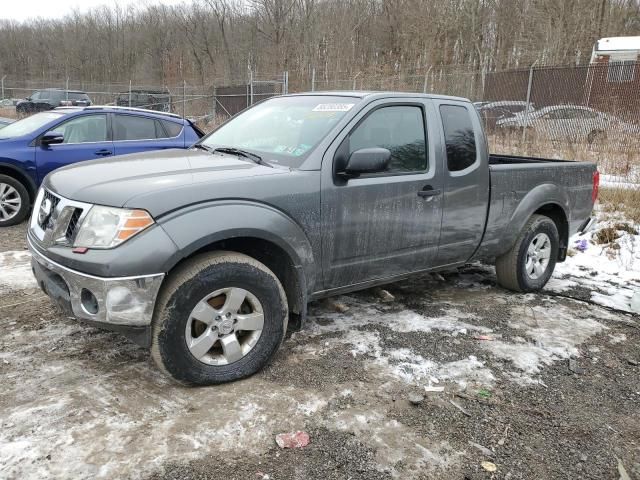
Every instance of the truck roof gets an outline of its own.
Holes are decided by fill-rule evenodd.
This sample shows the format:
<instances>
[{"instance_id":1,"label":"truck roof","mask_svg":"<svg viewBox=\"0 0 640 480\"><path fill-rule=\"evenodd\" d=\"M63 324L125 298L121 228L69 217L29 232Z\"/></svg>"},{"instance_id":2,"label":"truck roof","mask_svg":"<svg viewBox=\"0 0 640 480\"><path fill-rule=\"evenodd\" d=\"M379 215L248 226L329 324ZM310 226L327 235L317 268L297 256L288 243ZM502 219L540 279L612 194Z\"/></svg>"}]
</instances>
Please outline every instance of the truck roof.
<instances>
[{"instance_id":1,"label":"truck roof","mask_svg":"<svg viewBox=\"0 0 640 480\"><path fill-rule=\"evenodd\" d=\"M470 102L468 98L428 93L405 92L383 91L350 91L320 91L304 92L286 95L284 96L339 96L359 98L391 98L398 97L396 98L412 97L410 98L420 97L445 100L452 100Z\"/></svg>"}]
</instances>

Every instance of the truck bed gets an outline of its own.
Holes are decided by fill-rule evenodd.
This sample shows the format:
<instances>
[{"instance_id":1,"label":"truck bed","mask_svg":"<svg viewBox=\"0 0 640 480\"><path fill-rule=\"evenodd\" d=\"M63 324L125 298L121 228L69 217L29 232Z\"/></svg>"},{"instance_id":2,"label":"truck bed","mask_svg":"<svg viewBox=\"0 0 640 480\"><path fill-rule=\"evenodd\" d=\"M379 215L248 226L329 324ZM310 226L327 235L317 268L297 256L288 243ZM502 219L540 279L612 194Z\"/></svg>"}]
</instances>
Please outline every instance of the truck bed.
<instances>
[{"instance_id":1,"label":"truck bed","mask_svg":"<svg viewBox=\"0 0 640 480\"><path fill-rule=\"evenodd\" d=\"M577 163L573 161L554 159L550 159L535 157L530 157L509 155L489 154L489 165L504 165L527 164L538 164L536 165L547 163Z\"/></svg>"},{"instance_id":2,"label":"truck bed","mask_svg":"<svg viewBox=\"0 0 640 480\"><path fill-rule=\"evenodd\" d=\"M490 184L490 201L485 232L482 244L474 258L491 259L504 253L504 246L513 244L513 236L522 230L518 225L527 218L519 219L523 212L536 211L539 202L556 204L564 213L569 227L569 235L575 233L591 212L593 184L593 175L596 170L595 163L505 155L489 155Z\"/></svg>"}]
</instances>

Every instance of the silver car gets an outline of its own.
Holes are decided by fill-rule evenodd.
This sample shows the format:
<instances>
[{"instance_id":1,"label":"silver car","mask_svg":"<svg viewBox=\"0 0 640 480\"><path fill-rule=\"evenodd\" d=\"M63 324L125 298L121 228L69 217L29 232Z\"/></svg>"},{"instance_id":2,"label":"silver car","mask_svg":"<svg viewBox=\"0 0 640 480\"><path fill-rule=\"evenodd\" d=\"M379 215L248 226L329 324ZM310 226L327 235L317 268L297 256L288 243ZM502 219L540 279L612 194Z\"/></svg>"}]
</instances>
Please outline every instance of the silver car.
<instances>
[{"instance_id":1,"label":"silver car","mask_svg":"<svg viewBox=\"0 0 640 480\"><path fill-rule=\"evenodd\" d=\"M499 120L496 126L501 129L511 129L520 130L525 127L530 129L537 137L555 141L584 142L592 143L609 138L619 139L640 133L640 126L624 122L612 115L604 113L589 107L573 105L559 105L544 107L532 112L518 114L512 118Z\"/></svg>"}]
</instances>

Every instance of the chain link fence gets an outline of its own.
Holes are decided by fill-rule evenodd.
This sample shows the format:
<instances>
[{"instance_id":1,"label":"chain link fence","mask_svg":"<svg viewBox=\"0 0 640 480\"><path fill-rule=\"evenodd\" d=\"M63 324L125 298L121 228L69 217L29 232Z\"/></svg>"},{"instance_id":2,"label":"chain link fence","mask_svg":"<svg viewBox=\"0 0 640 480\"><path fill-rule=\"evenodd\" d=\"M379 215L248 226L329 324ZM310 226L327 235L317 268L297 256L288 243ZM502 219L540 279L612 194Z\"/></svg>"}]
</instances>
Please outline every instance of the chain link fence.
<instances>
[{"instance_id":1,"label":"chain link fence","mask_svg":"<svg viewBox=\"0 0 640 480\"><path fill-rule=\"evenodd\" d=\"M170 85L147 85L132 81L124 83L101 83L37 80L21 83L2 77L0 116L13 116L15 99L28 97L36 90L47 88L85 91L94 104L128 106L172 112L195 120L207 131L256 102L290 92L338 90L374 90L437 93L465 97L474 101L486 128L490 149L494 153L527 155L559 159L596 161L603 176L603 183L637 189L640 184L640 62L624 62L572 67L534 67L526 69L497 72L476 72L460 71L456 68L430 67L408 71L383 68L366 72L338 71L310 67L302 71L259 74L248 70L246 78L238 81L212 80L205 86L192 85L186 82Z\"/></svg>"},{"instance_id":2,"label":"chain link fence","mask_svg":"<svg viewBox=\"0 0 640 480\"><path fill-rule=\"evenodd\" d=\"M477 105L486 127L492 151L498 153L525 154L546 157L593 161L598 163L603 185L640 189L640 62L625 62L624 64L606 63L566 68L544 67L515 71L491 73L485 76L483 92Z\"/></svg>"}]
</instances>

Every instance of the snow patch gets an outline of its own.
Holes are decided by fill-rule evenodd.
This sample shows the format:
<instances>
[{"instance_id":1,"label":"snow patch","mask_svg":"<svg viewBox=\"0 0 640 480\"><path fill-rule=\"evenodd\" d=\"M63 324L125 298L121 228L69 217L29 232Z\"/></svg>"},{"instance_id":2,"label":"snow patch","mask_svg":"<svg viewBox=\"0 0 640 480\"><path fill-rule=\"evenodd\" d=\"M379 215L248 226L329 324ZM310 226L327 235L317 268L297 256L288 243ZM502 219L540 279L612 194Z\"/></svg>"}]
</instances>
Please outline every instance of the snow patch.
<instances>
[{"instance_id":1,"label":"snow patch","mask_svg":"<svg viewBox=\"0 0 640 480\"><path fill-rule=\"evenodd\" d=\"M632 313L631 303L634 293L640 291L640 235L617 229L619 238L615 240L615 248L609 245L603 245L595 243L595 234L604 228L616 227L623 223L640 232L640 225L634 224L614 215L610 216L605 220L603 214L599 214L601 220L594 231L582 236L578 234L571 237L570 244L572 256L568 256L565 262L557 264L553 277L545 288L557 292L565 292L573 288L585 288L591 292L591 301L600 305ZM586 248L581 252L582 244Z\"/></svg>"},{"instance_id":2,"label":"snow patch","mask_svg":"<svg viewBox=\"0 0 640 480\"><path fill-rule=\"evenodd\" d=\"M470 383L490 385L495 381L495 377L485 365L474 356L455 361L439 363L425 358L408 348L393 349L386 351L382 348L378 332L354 330L348 330L343 337L333 338L331 342L341 344L348 344L352 346L351 352L353 356L366 355L372 357L372 364L381 370L383 375L410 384L423 385L441 380L450 381L465 389Z\"/></svg>"},{"instance_id":3,"label":"snow patch","mask_svg":"<svg viewBox=\"0 0 640 480\"><path fill-rule=\"evenodd\" d=\"M0 252L0 294L12 291L23 290L38 287L31 269L31 255L25 251L8 251L6 252Z\"/></svg>"},{"instance_id":4,"label":"snow patch","mask_svg":"<svg viewBox=\"0 0 640 480\"><path fill-rule=\"evenodd\" d=\"M428 469L439 468L445 469L458 462L462 453L455 450L446 442L432 443L427 436L418 435L403 424L395 420L388 420L383 413L371 409L359 410L351 408L331 415L324 422L327 428L352 432L364 442L375 448L376 452L376 461L380 467L387 465L395 465L401 462L406 465L410 465L409 471L424 471ZM392 474L397 473L392 466Z\"/></svg>"},{"instance_id":5,"label":"snow patch","mask_svg":"<svg viewBox=\"0 0 640 480\"><path fill-rule=\"evenodd\" d=\"M607 328L593 319L576 315L576 311L560 305L555 305L552 311L542 306L534 306L513 313L509 326L514 329L522 331L527 340L511 343L500 340L484 343L482 347L496 357L511 361L516 368L526 375L519 374L513 377L519 383L531 383L532 379L527 376L539 373L543 365L549 365L555 361L580 356L578 346L583 343L589 338Z\"/></svg>"}]
</instances>

